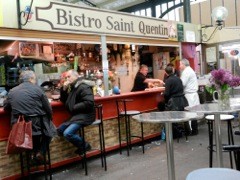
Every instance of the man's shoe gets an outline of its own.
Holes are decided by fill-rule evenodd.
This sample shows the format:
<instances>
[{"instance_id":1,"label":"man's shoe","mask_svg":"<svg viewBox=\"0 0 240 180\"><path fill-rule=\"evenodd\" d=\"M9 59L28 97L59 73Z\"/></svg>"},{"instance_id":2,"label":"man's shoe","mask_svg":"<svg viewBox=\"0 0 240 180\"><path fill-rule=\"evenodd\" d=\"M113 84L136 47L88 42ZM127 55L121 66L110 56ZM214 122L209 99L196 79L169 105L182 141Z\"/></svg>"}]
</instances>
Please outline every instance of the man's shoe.
<instances>
[{"instance_id":1,"label":"man's shoe","mask_svg":"<svg viewBox=\"0 0 240 180\"><path fill-rule=\"evenodd\" d=\"M83 147L78 148L75 152L75 153L79 155L83 155L84 154L84 150ZM86 152L91 150L91 145L90 144L86 142L85 145L85 150Z\"/></svg>"},{"instance_id":2,"label":"man's shoe","mask_svg":"<svg viewBox=\"0 0 240 180\"><path fill-rule=\"evenodd\" d=\"M90 151L92 149L90 144L88 143L86 143L85 148L86 151Z\"/></svg>"},{"instance_id":3,"label":"man's shoe","mask_svg":"<svg viewBox=\"0 0 240 180\"><path fill-rule=\"evenodd\" d=\"M36 155L37 165L41 165L44 164L44 155L42 153L38 152ZM46 159L46 164L49 164L50 161Z\"/></svg>"}]
</instances>

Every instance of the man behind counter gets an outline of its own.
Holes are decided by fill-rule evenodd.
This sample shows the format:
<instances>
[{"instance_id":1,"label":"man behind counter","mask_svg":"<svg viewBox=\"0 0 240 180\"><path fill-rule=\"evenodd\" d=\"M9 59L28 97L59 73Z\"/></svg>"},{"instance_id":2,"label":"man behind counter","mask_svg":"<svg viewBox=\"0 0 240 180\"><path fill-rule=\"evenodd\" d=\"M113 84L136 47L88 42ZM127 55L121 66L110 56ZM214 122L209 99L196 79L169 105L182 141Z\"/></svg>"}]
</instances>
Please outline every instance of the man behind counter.
<instances>
[{"instance_id":1,"label":"man behind counter","mask_svg":"<svg viewBox=\"0 0 240 180\"><path fill-rule=\"evenodd\" d=\"M133 92L136 91L141 91L146 89L147 87L148 89L148 83L160 83L162 86L164 83L162 80L158 79L151 79L146 77L148 72L148 66L147 66L143 64L140 67L139 71L138 72L135 77L134 84L134 85L131 91Z\"/></svg>"}]
</instances>

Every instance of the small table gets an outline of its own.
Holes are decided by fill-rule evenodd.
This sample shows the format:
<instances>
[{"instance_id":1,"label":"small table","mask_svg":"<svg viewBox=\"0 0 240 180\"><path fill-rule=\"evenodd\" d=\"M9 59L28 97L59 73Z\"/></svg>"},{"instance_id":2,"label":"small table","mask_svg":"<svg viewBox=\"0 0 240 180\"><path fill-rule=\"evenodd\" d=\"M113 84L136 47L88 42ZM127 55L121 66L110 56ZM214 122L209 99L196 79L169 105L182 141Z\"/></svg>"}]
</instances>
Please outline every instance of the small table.
<instances>
[{"instance_id":1,"label":"small table","mask_svg":"<svg viewBox=\"0 0 240 180\"><path fill-rule=\"evenodd\" d=\"M156 112L144 113L137 115L133 116L133 118L140 122L147 123L165 123L166 135L167 156L168 170L168 179L171 180L175 180L175 170L174 161L173 144L172 125L172 123L176 123L188 121L194 119L199 119L205 116L203 115L205 114L199 114L194 112L176 111L166 111L162 112Z\"/></svg>"},{"instance_id":2,"label":"small table","mask_svg":"<svg viewBox=\"0 0 240 180\"><path fill-rule=\"evenodd\" d=\"M216 146L217 158L218 163L218 167L223 167L222 145L221 133L221 129L220 114L226 114L238 112L240 111L240 98L230 98L230 105L228 108L224 109L219 109L218 104L216 103L212 103L202 104L191 107L186 107L185 109L192 112L203 113L206 115L214 115L215 129Z\"/></svg>"},{"instance_id":3,"label":"small table","mask_svg":"<svg viewBox=\"0 0 240 180\"><path fill-rule=\"evenodd\" d=\"M215 179L220 180L235 180L240 179L240 172L236 170L232 169L224 168L201 168L203 169L198 169L193 171L189 173L186 179L187 180L211 180Z\"/></svg>"}]
</instances>

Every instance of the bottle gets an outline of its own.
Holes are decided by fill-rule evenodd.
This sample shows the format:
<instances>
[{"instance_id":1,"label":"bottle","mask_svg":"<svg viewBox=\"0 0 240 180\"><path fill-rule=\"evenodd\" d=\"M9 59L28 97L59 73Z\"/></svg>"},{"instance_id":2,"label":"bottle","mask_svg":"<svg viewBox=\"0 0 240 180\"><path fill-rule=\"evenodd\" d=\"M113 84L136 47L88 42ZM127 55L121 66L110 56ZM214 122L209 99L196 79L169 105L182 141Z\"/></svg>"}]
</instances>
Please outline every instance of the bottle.
<instances>
[{"instance_id":1,"label":"bottle","mask_svg":"<svg viewBox=\"0 0 240 180\"><path fill-rule=\"evenodd\" d=\"M164 126L161 132L161 140L163 141L167 140L166 139L165 129Z\"/></svg>"}]
</instances>

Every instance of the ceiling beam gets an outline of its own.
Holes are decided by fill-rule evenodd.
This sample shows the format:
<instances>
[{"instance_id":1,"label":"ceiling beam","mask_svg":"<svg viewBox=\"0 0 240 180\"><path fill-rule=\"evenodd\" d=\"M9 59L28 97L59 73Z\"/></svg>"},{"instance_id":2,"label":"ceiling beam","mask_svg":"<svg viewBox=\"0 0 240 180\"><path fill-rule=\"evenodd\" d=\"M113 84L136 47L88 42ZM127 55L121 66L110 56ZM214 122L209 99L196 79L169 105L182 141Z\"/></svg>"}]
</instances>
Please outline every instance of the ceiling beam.
<instances>
[{"instance_id":1,"label":"ceiling beam","mask_svg":"<svg viewBox=\"0 0 240 180\"><path fill-rule=\"evenodd\" d=\"M97 3L98 7L100 7L110 4L114 3L118 0L108 0L106 1L105 1L101 3Z\"/></svg>"},{"instance_id":2,"label":"ceiling beam","mask_svg":"<svg viewBox=\"0 0 240 180\"><path fill-rule=\"evenodd\" d=\"M72 0L71 3L75 3L73 4L80 2L80 1L88 5L93 7L97 7L96 4L94 4L91 2L87 0Z\"/></svg>"}]
</instances>

